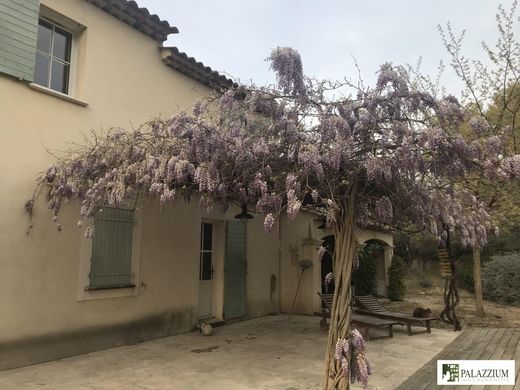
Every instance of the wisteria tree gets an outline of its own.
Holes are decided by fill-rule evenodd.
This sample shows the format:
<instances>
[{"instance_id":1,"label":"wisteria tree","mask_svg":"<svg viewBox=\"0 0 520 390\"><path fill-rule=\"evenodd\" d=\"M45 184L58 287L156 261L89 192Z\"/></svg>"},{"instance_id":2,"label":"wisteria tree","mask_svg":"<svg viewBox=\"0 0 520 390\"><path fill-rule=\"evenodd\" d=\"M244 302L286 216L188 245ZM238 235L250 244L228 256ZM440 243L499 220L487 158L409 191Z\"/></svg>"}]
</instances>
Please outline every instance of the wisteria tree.
<instances>
[{"instance_id":1,"label":"wisteria tree","mask_svg":"<svg viewBox=\"0 0 520 390\"><path fill-rule=\"evenodd\" d=\"M304 77L300 55L291 48L276 48L268 59L277 76L277 85L270 87L238 86L216 97L197 103L192 113L180 112L168 119L152 121L133 131L115 129L105 136L92 137L86 145L60 159L43 174L37 185L47 192L48 204L59 227L59 211L65 202L78 199L81 204L81 225L103 205L118 207L150 197L158 197L163 205L181 198L195 199L204 207L248 206L265 215L265 230L270 232L278 219L285 215L292 221L304 205L321 209L336 237L333 267L335 290L326 358L324 389L347 389L350 379L360 381L366 389L370 369L361 335L350 329L351 276L356 253L354 228L372 225L409 226L411 222L421 230L427 229L441 241L446 240L446 231L456 231L465 245L484 244L490 224L488 215L471 193L452 184L473 171L509 178L503 161L496 155L495 144L480 139L469 142L457 134L459 126L464 119L458 101L450 96L440 99L420 90L403 68L384 63L374 88L365 88L358 84L319 81ZM507 163L519 169L519 159L511 159ZM85 226L87 236L95 234L91 226ZM26 206L31 211L32 201Z\"/></svg>"}]
</instances>

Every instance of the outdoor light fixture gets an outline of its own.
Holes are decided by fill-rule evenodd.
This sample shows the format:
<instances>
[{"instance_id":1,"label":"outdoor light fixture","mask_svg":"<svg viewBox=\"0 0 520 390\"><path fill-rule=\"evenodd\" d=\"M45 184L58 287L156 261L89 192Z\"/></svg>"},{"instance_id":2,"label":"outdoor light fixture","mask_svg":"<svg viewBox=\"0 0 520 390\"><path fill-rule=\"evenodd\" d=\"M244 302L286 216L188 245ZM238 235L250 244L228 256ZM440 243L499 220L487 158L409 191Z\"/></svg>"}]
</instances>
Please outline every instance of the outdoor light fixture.
<instances>
[{"instance_id":1,"label":"outdoor light fixture","mask_svg":"<svg viewBox=\"0 0 520 390\"><path fill-rule=\"evenodd\" d=\"M241 207L241 212L234 217L237 219L244 220L248 220L253 218L253 216L247 212L247 205L245 204L244 203Z\"/></svg>"}]
</instances>

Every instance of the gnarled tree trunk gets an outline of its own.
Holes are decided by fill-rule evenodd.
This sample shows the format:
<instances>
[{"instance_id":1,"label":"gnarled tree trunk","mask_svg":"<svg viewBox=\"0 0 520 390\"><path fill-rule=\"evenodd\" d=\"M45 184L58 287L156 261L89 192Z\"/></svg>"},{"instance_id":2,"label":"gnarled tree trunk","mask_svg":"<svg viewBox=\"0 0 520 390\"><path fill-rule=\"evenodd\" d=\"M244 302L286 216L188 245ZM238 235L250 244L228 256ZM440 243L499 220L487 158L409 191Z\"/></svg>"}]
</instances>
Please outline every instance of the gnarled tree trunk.
<instances>
[{"instance_id":1,"label":"gnarled tree trunk","mask_svg":"<svg viewBox=\"0 0 520 390\"><path fill-rule=\"evenodd\" d=\"M338 339L347 338L350 325L351 305L351 284L352 268L356 247L354 236L354 196L350 196L342 206L342 212L338 217L335 227L335 245L333 271L335 287L333 304L331 314L326 356L325 377L323 388L327 390L338 389L344 390L349 388L349 383L348 379L343 377L339 362L336 361L334 356L336 343ZM350 193L353 195L354 188Z\"/></svg>"}]
</instances>

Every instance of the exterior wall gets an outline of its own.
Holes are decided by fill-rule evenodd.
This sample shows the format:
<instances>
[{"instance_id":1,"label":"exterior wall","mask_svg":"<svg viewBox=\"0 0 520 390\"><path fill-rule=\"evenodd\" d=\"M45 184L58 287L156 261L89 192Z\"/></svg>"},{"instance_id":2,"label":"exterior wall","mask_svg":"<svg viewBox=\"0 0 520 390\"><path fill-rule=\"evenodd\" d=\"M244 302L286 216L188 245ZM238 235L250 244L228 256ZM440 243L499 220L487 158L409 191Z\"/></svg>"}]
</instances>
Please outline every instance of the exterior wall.
<instances>
[{"instance_id":1,"label":"exterior wall","mask_svg":"<svg viewBox=\"0 0 520 390\"><path fill-rule=\"evenodd\" d=\"M209 93L209 89L165 65L161 60L157 42L83 0L41 0L48 14L77 22L78 28L74 44L72 86L73 101L43 92L13 78L0 75L0 109L4 147L0 156L0 213L3 217L0 223L0 306L3 310L0 325L0 370L191 330L197 320L200 222L208 219L215 223L216 242L214 311L216 317L223 317L223 291L224 220L239 212L231 209L227 215L217 211L211 215L200 212L197 202L187 205L181 201L161 210L156 202L145 205L138 213L134 243L138 264L137 284L136 288L85 292L84 288L89 270L88 242L76 226L79 210L76 205L65 206L59 217L64 230L58 233L42 195L36 201L31 230L23 205L32 195L37 175L54 160L45 149L66 150L72 141L81 143L83 134L91 129L98 133L113 126L132 127L158 116L167 117L173 112L191 107L196 99ZM247 251L249 266L247 277L248 317L264 315L278 310L278 297L270 291L271 275L278 275L278 238L263 232L263 218L256 218L248 222Z\"/></svg>"},{"instance_id":2,"label":"exterior wall","mask_svg":"<svg viewBox=\"0 0 520 390\"><path fill-rule=\"evenodd\" d=\"M256 216L253 219L247 222L247 259L248 263L247 276L247 303L248 317L256 317L268 314L278 313L278 295L277 291L280 285L279 270L279 245L277 231L266 233L263 224L264 216Z\"/></svg>"},{"instance_id":3,"label":"exterior wall","mask_svg":"<svg viewBox=\"0 0 520 390\"><path fill-rule=\"evenodd\" d=\"M299 213L294 221L288 221L286 217L281 220L282 233L281 242L282 253L281 276L281 312L288 313L291 311L292 305L297 289L300 276L302 276L301 285L294 306L294 313L311 315L317 310L316 306L316 302L320 299L316 292L321 291L321 270L317 252L320 245L321 231L316 228L321 221L317 219L314 215L306 213ZM297 262L301 260L310 260L314 266L303 273Z\"/></svg>"}]
</instances>

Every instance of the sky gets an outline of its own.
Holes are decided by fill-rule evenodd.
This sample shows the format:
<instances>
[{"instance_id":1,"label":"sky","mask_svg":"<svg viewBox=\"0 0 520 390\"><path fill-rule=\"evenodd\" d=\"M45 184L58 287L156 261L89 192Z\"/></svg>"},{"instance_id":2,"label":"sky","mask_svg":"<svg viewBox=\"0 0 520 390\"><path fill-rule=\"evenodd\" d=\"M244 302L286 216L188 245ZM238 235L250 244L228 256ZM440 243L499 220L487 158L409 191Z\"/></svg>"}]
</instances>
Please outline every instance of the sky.
<instances>
[{"instance_id":1,"label":"sky","mask_svg":"<svg viewBox=\"0 0 520 390\"><path fill-rule=\"evenodd\" d=\"M436 26L450 22L455 32L467 31L464 43L464 53L471 58L484 58L481 46L482 40L494 45L497 35L495 16L499 3L509 10L513 1L475 0L252 0L137 0L138 4L178 27L180 34L171 34L165 45L174 46L214 69L245 82L252 81L259 86L272 83L274 78L265 59L273 48L280 46L289 46L299 51L302 56L304 71L309 76L337 80L345 79L357 80L356 60L360 68L362 77L367 84L374 83L379 65L386 62L415 65L422 56L422 72L435 76L440 61L450 62ZM448 67L441 80L450 93L459 95L462 85Z\"/></svg>"}]
</instances>

